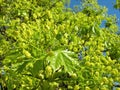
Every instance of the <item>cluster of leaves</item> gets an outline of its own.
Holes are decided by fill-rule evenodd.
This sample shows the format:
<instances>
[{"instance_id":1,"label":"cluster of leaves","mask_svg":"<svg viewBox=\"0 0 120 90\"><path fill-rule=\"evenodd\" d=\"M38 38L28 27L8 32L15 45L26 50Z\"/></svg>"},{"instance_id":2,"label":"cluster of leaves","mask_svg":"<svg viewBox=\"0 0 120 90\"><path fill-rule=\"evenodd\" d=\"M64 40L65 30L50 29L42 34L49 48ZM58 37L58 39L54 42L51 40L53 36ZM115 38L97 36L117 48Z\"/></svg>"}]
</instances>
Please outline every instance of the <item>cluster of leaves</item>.
<instances>
[{"instance_id":1,"label":"cluster of leaves","mask_svg":"<svg viewBox=\"0 0 120 90\"><path fill-rule=\"evenodd\" d=\"M120 50L119 46L120 44L120 37L116 33L118 28L115 22L115 16L108 16L106 12L106 8L98 5L96 0L91 0L91 2L87 1L83 2L83 9L80 11L75 13L68 9L64 8L65 1L55 0L13 0L15 1L9 0L2 0L0 3L0 33L1 31L0 38L0 69L0 82L3 88L7 88L10 90L16 89L17 90L49 90L47 89L54 90L58 89L61 90L80 90L78 89L85 90L110 90L112 87L114 82L120 82L120 60L119 62ZM107 21L105 27L100 27L103 20Z\"/></svg>"},{"instance_id":2,"label":"cluster of leaves","mask_svg":"<svg viewBox=\"0 0 120 90\"><path fill-rule=\"evenodd\" d=\"M120 9L120 0L116 0L116 2L114 6L114 8L119 9Z\"/></svg>"}]
</instances>

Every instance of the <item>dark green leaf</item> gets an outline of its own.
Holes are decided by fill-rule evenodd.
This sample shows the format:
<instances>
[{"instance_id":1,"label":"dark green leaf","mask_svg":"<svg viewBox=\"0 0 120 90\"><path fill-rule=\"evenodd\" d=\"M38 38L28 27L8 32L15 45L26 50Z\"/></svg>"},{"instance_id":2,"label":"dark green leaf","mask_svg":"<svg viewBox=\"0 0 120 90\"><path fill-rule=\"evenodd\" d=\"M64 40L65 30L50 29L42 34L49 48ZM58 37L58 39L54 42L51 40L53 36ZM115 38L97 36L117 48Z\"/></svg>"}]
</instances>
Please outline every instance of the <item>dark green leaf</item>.
<instances>
[{"instance_id":1,"label":"dark green leaf","mask_svg":"<svg viewBox=\"0 0 120 90\"><path fill-rule=\"evenodd\" d=\"M44 60L38 60L36 61L35 61L33 65L32 73L35 77L36 73L37 75L40 70L43 70Z\"/></svg>"}]
</instances>

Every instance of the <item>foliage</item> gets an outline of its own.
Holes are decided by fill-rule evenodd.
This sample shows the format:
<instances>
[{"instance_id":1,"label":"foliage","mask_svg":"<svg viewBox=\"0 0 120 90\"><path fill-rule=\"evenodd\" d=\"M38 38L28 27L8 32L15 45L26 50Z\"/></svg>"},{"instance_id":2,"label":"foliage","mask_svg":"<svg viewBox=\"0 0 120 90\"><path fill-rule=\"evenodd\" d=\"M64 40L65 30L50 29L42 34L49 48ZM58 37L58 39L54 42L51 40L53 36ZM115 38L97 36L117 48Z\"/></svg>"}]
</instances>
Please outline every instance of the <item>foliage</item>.
<instances>
[{"instance_id":1,"label":"foliage","mask_svg":"<svg viewBox=\"0 0 120 90\"><path fill-rule=\"evenodd\" d=\"M8 90L14 90L12 89L21 90L49 90L47 89L54 90L58 89L61 90L93 90L110 90L112 87L114 82L120 81L120 62L119 58L120 54L120 37L115 33L119 30L116 24L116 17L107 15L106 8L98 5L96 0L91 0L91 2L85 1L82 6L82 10L76 13L71 10L64 7L65 1L55 0L13 0L15 1L9 0L0 0L0 33L1 31L0 38L0 60L1 64L0 71L0 83L2 86L2 88L8 88ZM105 27L100 26L104 20L105 22L106 20Z\"/></svg>"},{"instance_id":2,"label":"foliage","mask_svg":"<svg viewBox=\"0 0 120 90\"><path fill-rule=\"evenodd\" d=\"M115 3L114 8L119 9L120 9L120 0L116 0L116 5Z\"/></svg>"}]
</instances>

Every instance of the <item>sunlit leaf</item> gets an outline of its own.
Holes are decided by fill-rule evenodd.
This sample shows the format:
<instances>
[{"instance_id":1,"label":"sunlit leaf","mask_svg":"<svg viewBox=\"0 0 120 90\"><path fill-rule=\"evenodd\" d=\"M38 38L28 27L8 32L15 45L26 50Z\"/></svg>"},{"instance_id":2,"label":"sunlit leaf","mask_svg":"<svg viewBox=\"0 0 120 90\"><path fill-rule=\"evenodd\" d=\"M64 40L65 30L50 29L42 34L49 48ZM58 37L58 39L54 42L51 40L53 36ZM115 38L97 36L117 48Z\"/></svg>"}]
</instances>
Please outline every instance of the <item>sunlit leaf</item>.
<instances>
[{"instance_id":1,"label":"sunlit leaf","mask_svg":"<svg viewBox=\"0 0 120 90\"><path fill-rule=\"evenodd\" d=\"M65 50L67 51L63 50L56 50L58 51L54 51L54 56L50 56L46 59L50 62L50 64L52 67L54 71L54 72L63 66L65 71L71 73L75 70L77 65L78 65L77 57L75 57L75 53L70 51Z\"/></svg>"}]
</instances>

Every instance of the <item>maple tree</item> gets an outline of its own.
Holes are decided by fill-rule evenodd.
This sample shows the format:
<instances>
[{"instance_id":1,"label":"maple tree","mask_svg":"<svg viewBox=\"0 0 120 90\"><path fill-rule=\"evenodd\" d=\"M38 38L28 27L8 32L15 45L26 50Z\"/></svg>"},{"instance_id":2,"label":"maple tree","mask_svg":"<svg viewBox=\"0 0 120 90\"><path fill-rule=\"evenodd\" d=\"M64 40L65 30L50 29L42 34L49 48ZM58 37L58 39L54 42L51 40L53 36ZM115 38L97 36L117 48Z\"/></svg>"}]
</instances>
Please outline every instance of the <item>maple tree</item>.
<instances>
[{"instance_id":1,"label":"maple tree","mask_svg":"<svg viewBox=\"0 0 120 90\"><path fill-rule=\"evenodd\" d=\"M54 90L58 89L61 90L80 90L110 90L113 86L114 82L120 82L120 62L119 58L120 54L120 37L116 34L118 30L118 27L116 23L116 17L107 14L107 9L98 5L97 0L89 0L83 1L82 10L78 12L74 12L70 9L65 7L66 1L67 0L13 0L15 1L10 0L1 0L0 3L0 55L0 83L2 86L2 88L6 88L9 90L17 89L15 90L49 90L47 89ZM105 20L105 25L101 27L101 25Z\"/></svg>"}]
</instances>

